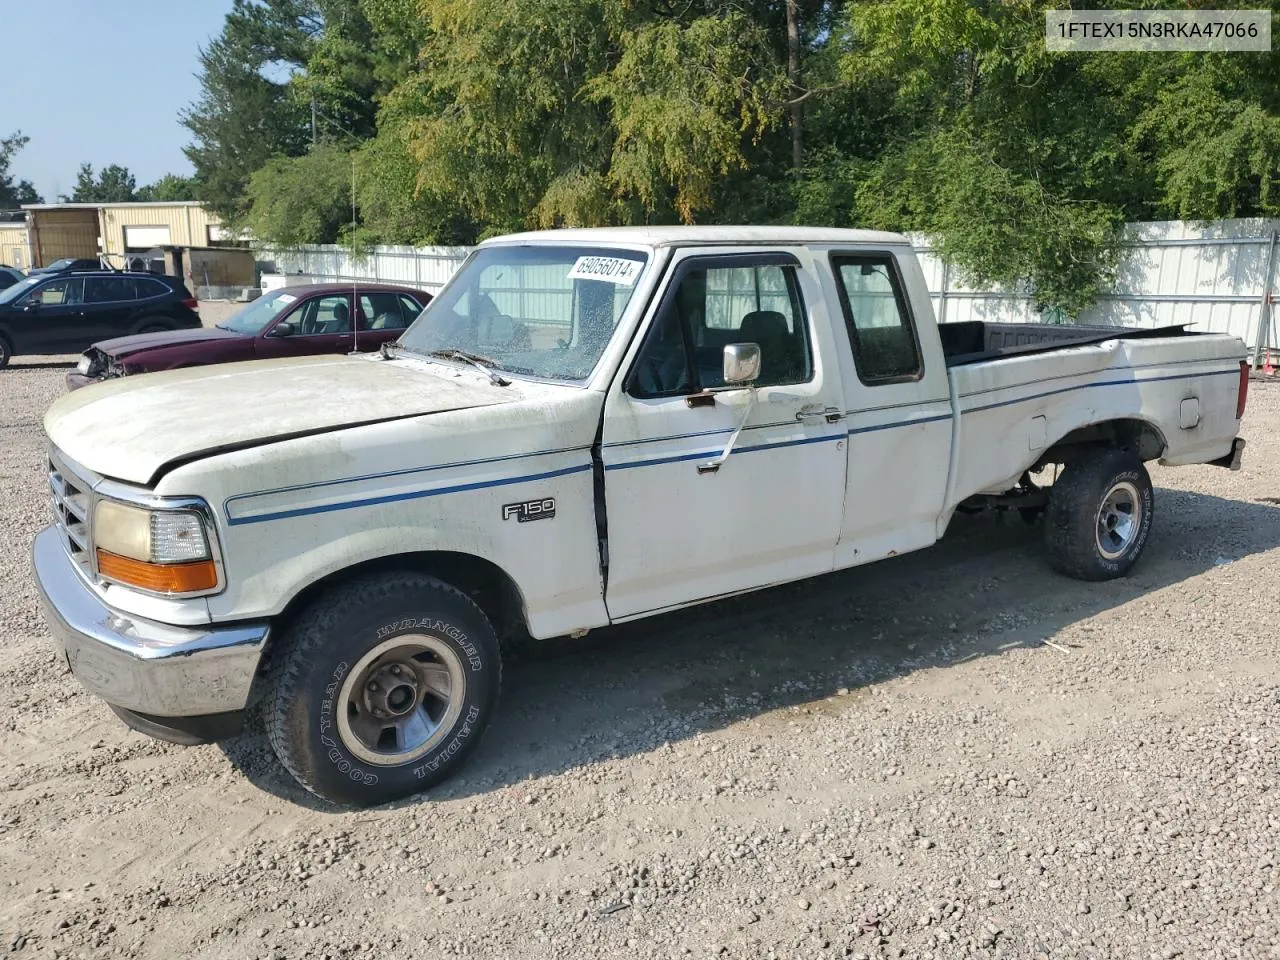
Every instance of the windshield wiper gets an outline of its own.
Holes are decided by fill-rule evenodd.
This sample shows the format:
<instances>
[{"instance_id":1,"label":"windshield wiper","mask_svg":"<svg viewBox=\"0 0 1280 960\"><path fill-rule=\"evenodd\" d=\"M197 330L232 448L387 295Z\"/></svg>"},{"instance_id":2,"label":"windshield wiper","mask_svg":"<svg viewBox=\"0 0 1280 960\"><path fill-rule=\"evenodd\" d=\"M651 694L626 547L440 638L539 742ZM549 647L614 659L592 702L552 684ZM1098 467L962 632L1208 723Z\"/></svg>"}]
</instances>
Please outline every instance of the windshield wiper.
<instances>
[{"instance_id":1,"label":"windshield wiper","mask_svg":"<svg viewBox=\"0 0 1280 960\"><path fill-rule=\"evenodd\" d=\"M490 358L458 349L451 348L431 351L426 356L458 360L469 364L487 376L493 384L500 386L509 386L511 382L490 369L489 365L497 366L499 362Z\"/></svg>"}]
</instances>

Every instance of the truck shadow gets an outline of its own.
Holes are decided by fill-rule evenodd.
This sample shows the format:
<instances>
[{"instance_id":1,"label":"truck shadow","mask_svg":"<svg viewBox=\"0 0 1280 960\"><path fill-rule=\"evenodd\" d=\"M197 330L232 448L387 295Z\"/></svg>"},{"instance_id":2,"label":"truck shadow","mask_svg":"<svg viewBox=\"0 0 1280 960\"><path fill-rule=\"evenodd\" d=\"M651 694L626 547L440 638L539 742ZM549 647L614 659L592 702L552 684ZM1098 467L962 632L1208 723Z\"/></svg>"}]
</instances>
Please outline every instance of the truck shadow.
<instances>
[{"instance_id":1,"label":"truck shadow","mask_svg":"<svg viewBox=\"0 0 1280 960\"><path fill-rule=\"evenodd\" d=\"M697 734L873 685L920 669L937 668L1037 644L1060 629L1242 557L1280 546L1280 507L1160 488L1154 528L1142 560L1129 578L1103 583L1083 583L1052 573L1043 557L1040 526L1028 527L1016 513L956 518L946 539L931 549L859 568L591 633L584 638L531 642L512 652L505 667L500 709L475 756L457 777L428 794L401 803L474 796L610 759L643 753ZM270 757L264 738L256 734L224 745L233 764L264 790L299 803L333 812L297 787ZM1099 634L1099 642L1124 643L1123 638Z\"/></svg>"}]
</instances>

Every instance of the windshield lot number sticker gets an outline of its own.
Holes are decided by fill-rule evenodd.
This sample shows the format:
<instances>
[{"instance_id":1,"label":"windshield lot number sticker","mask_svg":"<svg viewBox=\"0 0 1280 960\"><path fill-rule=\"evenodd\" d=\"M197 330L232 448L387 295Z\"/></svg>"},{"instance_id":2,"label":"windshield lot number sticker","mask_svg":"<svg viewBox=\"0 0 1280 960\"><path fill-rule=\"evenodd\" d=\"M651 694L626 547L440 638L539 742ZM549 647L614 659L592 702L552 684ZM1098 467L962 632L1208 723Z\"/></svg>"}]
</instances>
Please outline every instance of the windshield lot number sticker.
<instances>
[{"instance_id":1,"label":"windshield lot number sticker","mask_svg":"<svg viewBox=\"0 0 1280 960\"><path fill-rule=\"evenodd\" d=\"M632 286L641 271L642 262L630 259L593 256L585 256L577 259L567 277L571 279L598 280L626 286Z\"/></svg>"},{"instance_id":2,"label":"windshield lot number sticker","mask_svg":"<svg viewBox=\"0 0 1280 960\"><path fill-rule=\"evenodd\" d=\"M502 511L503 519L508 520L514 517L521 523L553 518L555 514L555 498L545 498L541 499L503 505Z\"/></svg>"}]
</instances>

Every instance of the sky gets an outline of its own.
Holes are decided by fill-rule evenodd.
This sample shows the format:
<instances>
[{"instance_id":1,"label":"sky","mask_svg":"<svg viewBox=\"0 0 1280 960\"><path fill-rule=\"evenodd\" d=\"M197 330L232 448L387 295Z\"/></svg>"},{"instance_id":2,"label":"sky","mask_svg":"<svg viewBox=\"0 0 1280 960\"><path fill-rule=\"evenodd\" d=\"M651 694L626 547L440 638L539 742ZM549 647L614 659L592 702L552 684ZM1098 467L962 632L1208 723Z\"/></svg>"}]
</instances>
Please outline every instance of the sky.
<instances>
[{"instance_id":1,"label":"sky","mask_svg":"<svg viewBox=\"0 0 1280 960\"><path fill-rule=\"evenodd\" d=\"M188 175L193 171L182 150L191 137L177 115L198 96L198 49L219 33L233 0L45 0L38 2L0 0L0 33L4 38L0 75L7 79L0 89L0 137L19 130L31 140L14 158L10 171L16 180L29 179L47 203L72 190L80 164L88 161L96 170L114 162L128 167L141 187L168 173Z\"/></svg>"}]
</instances>

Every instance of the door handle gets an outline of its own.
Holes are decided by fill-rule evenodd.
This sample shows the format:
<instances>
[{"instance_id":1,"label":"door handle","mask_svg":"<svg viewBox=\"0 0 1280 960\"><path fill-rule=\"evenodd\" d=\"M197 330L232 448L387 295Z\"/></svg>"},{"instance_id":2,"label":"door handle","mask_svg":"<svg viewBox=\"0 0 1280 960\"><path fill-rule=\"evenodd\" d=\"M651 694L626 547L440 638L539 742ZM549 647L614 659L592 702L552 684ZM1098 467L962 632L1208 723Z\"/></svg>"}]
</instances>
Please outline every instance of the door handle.
<instances>
[{"instance_id":1,"label":"door handle","mask_svg":"<svg viewBox=\"0 0 1280 960\"><path fill-rule=\"evenodd\" d=\"M816 403L801 408L796 414L796 420L801 421L818 418L822 418L828 423L835 423L845 418L845 413L840 408L832 406L820 407Z\"/></svg>"}]
</instances>

